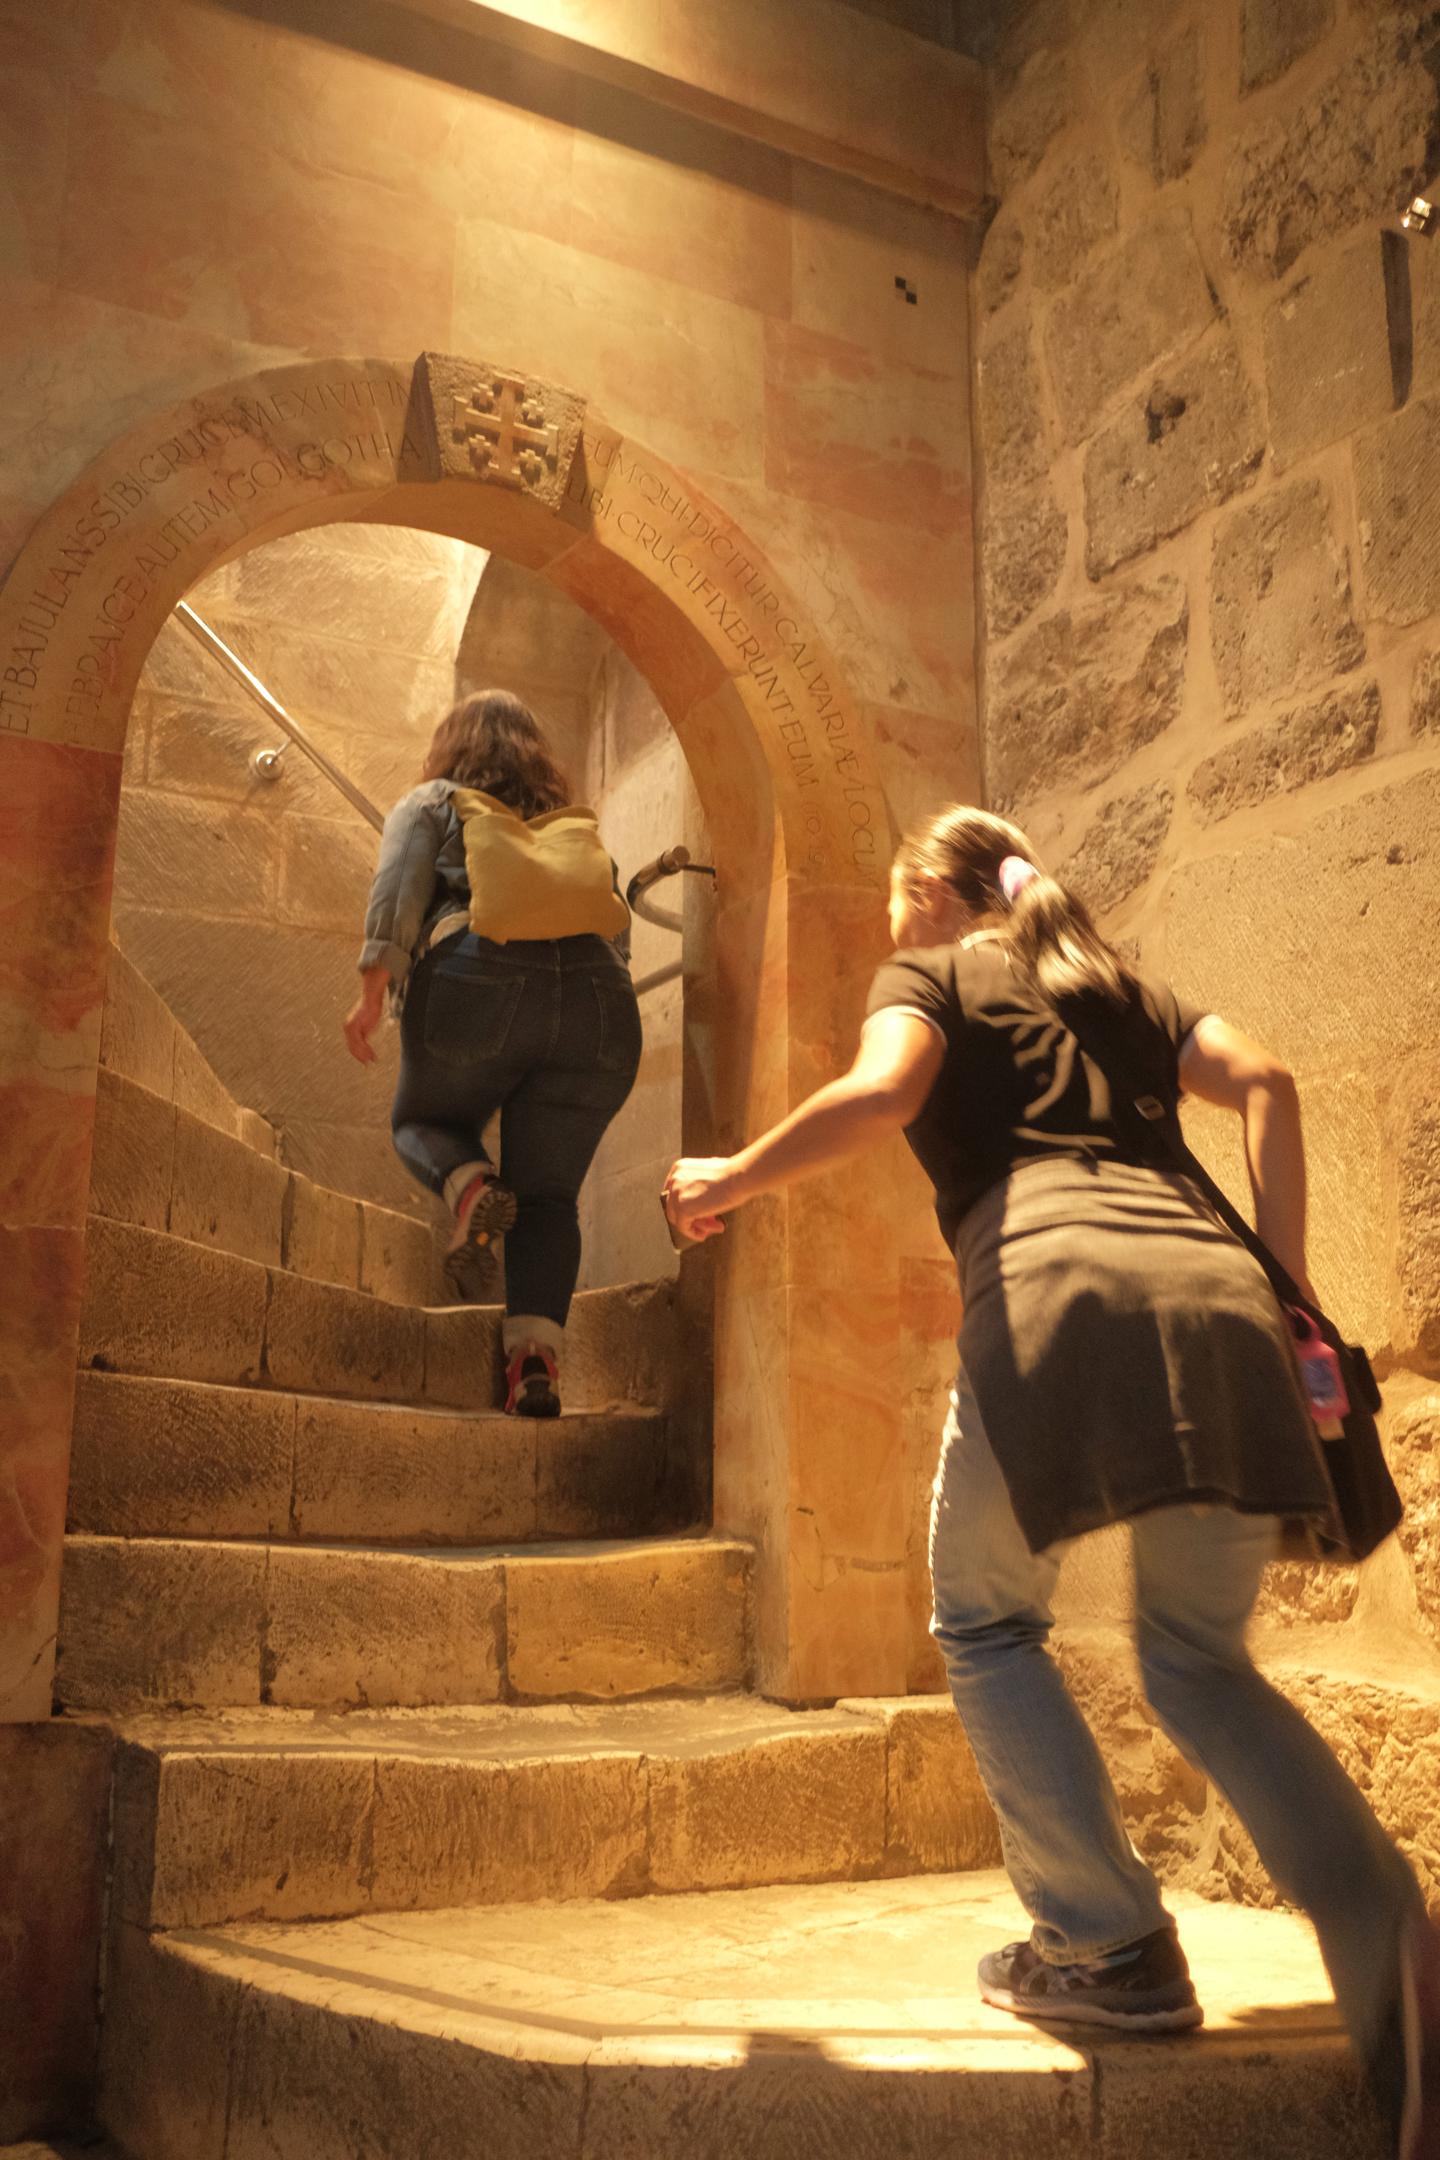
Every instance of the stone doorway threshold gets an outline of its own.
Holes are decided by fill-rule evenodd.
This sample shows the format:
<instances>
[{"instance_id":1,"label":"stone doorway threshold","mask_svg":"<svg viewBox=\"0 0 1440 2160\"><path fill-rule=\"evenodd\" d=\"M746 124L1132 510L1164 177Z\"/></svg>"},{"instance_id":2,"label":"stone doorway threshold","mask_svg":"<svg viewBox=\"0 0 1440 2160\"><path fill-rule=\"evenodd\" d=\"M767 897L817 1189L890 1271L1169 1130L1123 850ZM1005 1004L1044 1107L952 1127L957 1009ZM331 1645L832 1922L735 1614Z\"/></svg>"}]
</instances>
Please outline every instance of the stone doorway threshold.
<instances>
[{"instance_id":1,"label":"stone doorway threshold","mask_svg":"<svg viewBox=\"0 0 1440 2160\"><path fill-rule=\"evenodd\" d=\"M375 1916L335 1923L249 1925L163 1935L132 1951L150 1971L131 1970L121 2080L167 2074L164 2059L144 2046L146 2016L185 2005L189 2092L183 2108L197 2160L210 2152L200 2122L228 2120L227 2156L304 2152L306 2122L327 2122L324 2151L620 2156L745 2154L747 2160L892 2160L1034 2160L1054 2154L1250 2160L1370 2160L1384 2149L1357 2085L1309 1927L1295 1916L1173 1898L1208 2019L1204 2033L1165 2039L1059 2037L986 2008L973 1991L976 1957L1024 1927L1003 1874L956 1876ZM140 2105L152 2124L167 2110L152 2087ZM215 2084L197 2110L196 2076Z\"/></svg>"}]
</instances>

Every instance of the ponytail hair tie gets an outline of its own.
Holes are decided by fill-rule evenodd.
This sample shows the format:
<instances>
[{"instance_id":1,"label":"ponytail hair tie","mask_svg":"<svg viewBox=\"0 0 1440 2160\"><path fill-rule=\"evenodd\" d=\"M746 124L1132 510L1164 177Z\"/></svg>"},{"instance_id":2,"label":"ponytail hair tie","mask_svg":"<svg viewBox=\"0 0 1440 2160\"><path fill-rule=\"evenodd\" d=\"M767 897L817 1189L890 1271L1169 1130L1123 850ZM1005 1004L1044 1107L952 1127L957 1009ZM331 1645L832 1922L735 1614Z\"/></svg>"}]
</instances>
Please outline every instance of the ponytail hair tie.
<instances>
[{"instance_id":1,"label":"ponytail hair tie","mask_svg":"<svg viewBox=\"0 0 1440 2160\"><path fill-rule=\"evenodd\" d=\"M1028 884L1041 873L1037 865L1013 853L1002 860L998 873L998 885L1008 904L1013 907L1019 895Z\"/></svg>"}]
</instances>

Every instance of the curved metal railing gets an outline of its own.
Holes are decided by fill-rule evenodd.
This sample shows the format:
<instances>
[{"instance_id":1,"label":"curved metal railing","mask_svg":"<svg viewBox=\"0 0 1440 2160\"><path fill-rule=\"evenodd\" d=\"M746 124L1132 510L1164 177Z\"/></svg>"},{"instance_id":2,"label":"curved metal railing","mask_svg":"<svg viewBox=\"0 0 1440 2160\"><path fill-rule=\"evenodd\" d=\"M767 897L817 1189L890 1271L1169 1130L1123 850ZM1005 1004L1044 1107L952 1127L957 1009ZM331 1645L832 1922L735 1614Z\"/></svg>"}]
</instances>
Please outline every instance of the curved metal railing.
<instances>
[{"instance_id":1,"label":"curved metal railing","mask_svg":"<svg viewBox=\"0 0 1440 2160\"><path fill-rule=\"evenodd\" d=\"M274 722L288 740L279 749L257 749L250 758L251 769L260 778L273 783L281 777L281 761L292 743L377 832L383 830L385 816L313 740L260 679L205 620L183 599L174 610L183 628L218 662ZM679 931L684 927L679 916L646 903L650 888L665 878L686 873L716 877L714 866L694 863L683 844L663 851L633 875L626 888L626 899L633 912L654 925ZM637 995L679 978L683 963L676 961L653 970L635 982Z\"/></svg>"}]
</instances>

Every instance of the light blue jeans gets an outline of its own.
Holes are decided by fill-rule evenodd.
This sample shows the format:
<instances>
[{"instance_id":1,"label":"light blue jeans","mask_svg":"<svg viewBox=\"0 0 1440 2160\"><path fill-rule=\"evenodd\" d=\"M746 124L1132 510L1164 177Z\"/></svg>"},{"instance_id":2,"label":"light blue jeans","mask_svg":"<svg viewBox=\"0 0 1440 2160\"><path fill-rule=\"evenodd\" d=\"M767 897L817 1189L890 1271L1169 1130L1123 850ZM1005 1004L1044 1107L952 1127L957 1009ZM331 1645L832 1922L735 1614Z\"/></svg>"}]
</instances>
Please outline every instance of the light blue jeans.
<instances>
[{"instance_id":1,"label":"light blue jeans","mask_svg":"<svg viewBox=\"0 0 1440 2160\"><path fill-rule=\"evenodd\" d=\"M1324 1741L1256 1669L1246 1649L1246 1628L1277 1533L1274 1518L1242 1515L1223 1507L1178 1506L1151 1511L1132 1522L1138 1652L1145 1694L1161 1727L1233 1806L1282 1896L1305 1911L1313 1922L1342 2015L1363 2056L1371 2055L1396 1996L1400 1934L1424 1909L1414 1875ZM1051 1599L1067 1544L1031 1553L963 1372L952 1399L934 1495L930 1547L935 1605L933 1631L946 1663L951 1690L1000 1825L1005 1866L1033 1925L1036 1948L1053 1963L1090 1959L1169 1924L1155 1879L1131 1847L1100 1751L1050 1655Z\"/></svg>"}]
</instances>

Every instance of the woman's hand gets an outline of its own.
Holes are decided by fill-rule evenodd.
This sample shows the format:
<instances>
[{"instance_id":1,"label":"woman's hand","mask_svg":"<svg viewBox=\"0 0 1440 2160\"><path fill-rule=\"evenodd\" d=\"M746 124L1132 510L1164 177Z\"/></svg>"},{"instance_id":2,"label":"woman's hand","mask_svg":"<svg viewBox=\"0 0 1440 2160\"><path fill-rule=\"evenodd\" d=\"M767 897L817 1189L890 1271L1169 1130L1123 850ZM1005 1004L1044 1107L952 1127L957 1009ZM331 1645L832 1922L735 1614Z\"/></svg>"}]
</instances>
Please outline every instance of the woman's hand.
<instances>
[{"instance_id":1,"label":"woman's hand","mask_svg":"<svg viewBox=\"0 0 1440 2160\"><path fill-rule=\"evenodd\" d=\"M665 1182L664 1197L667 1215L674 1228L689 1241L698 1242L724 1232L723 1212L741 1204L746 1197L735 1158L681 1158L672 1165Z\"/></svg>"},{"instance_id":2,"label":"woman's hand","mask_svg":"<svg viewBox=\"0 0 1440 2160\"><path fill-rule=\"evenodd\" d=\"M389 974L385 968L374 968L362 972L360 996L342 1025L347 1046L352 1056L363 1065L376 1062L377 1053L370 1039L382 1019Z\"/></svg>"}]
</instances>

